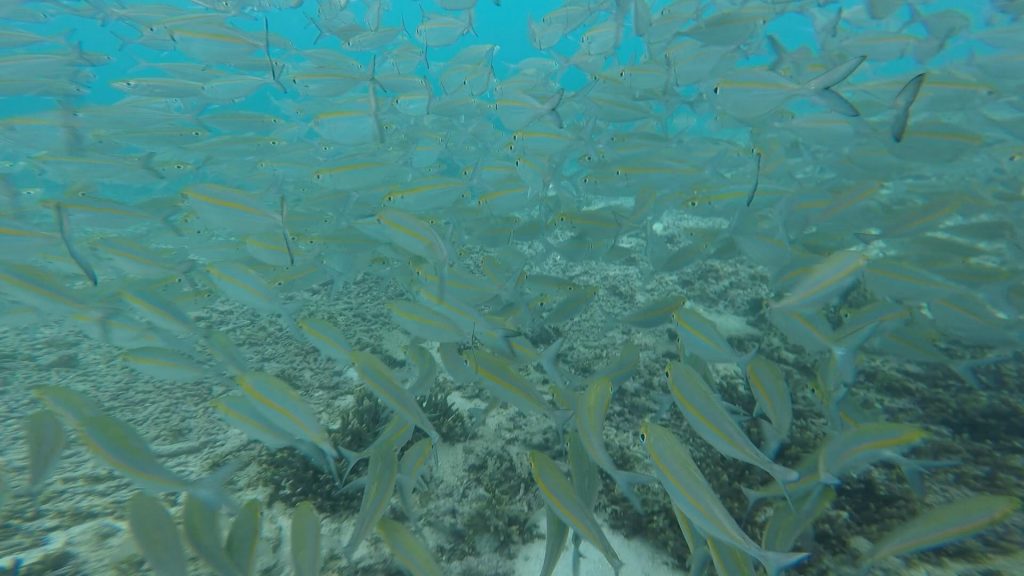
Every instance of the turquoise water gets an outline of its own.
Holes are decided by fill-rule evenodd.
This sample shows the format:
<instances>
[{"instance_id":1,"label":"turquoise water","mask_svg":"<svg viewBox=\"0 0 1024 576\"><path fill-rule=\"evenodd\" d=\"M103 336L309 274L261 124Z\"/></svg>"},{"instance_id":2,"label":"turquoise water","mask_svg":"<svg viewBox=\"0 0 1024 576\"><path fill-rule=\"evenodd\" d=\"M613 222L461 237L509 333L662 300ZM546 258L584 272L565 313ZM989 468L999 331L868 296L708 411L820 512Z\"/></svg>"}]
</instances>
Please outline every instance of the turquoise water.
<instances>
[{"instance_id":1,"label":"turquoise water","mask_svg":"<svg viewBox=\"0 0 1024 576\"><path fill-rule=\"evenodd\" d=\"M1022 203L1024 32L1019 1L943 2L576 1L292 2L117 3L99 1L0 3L0 453L0 574L749 574L1018 574L1024 564L1024 523L1018 500L1024 486Z\"/></svg>"}]
</instances>

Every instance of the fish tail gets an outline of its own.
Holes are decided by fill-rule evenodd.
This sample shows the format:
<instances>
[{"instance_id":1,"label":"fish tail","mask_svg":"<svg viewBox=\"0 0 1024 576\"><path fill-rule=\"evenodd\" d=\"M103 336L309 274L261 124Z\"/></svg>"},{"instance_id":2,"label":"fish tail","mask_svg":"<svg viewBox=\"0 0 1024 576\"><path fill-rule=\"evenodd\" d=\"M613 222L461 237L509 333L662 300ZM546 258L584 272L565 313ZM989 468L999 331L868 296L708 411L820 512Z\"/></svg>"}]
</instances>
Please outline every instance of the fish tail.
<instances>
[{"instance_id":1,"label":"fish tail","mask_svg":"<svg viewBox=\"0 0 1024 576\"><path fill-rule=\"evenodd\" d=\"M567 427L571 422L576 412L572 410L564 410L560 409L552 411L552 418L559 433Z\"/></svg>"},{"instance_id":2,"label":"fish tail","mask_svg":"<svg viewBox=\"0 0 1024 576\"><path fill-rule=\"evenodd\" d=\"M557 356L561 349L564 342L564 337L558 339L543 350L540 359L541 365L546 375L551 379L553 383L559 387L565 387L565 382L557 365Z\"/></svg>"},{"instance_id":3,"label":"fish tail","mask_svg":"<svg viewBox=\"0 0 1024 576\"><path fill-rule=\"evenodd\" d=\"M225 485L232 475L241 468L243 463L242 459L233 459L208 476L192 482L187 491L191 495L208 505L216 509L222 506L234 511L240 508L237 503L225 490Z\"/></svg>"},{"instance_id":4,"label":"fish tail","mask_svg":"<svg viewBox=\"0 0 1024 576\"><path fill-rule=\"evenodd\" d=\"M763 551L757 555L757 559L765 568L768 576L776 576L785 570L807 559L810 555L807 553L788 553L768 551Z\"/></svg>"},{"instance_id":5,"label":"fish tail","mask_svg":"<svg viewBox=\"0 0 1024 576\"><path fill-rule=\"evenodd\" d=\"M335 449L346 462L347 464L344 474L340 476L339 486L344 486L348 476L357 463L364 457L360 454L342 447L337 447L336 445Z\"/></svg>"},{"instance_id":6,"label":"fish tail","mask_svg":"<svg viewBox=\"0 0 1024 576\"><path fill-rule=\"evenodd\" d=\"M771 459L774 459L782 445L784 439L775 429L771 423L762 419L758 419L759 426L763 439L763 444L761 451Z\"/></svg>"},{"instance_id":7,"label":"fish tail","mask_svg":"<svg viewBox=\"0 0 1024 576\"><path fill-rule=\"evenodd\" d=\"M639 497L633 487L639 484L647 484L653 482L654 478L643 474L626 471L617 471L617 473L613 474L613 478L620 490L637 512L643 513L643 508Z\"/></svg>"},{"instance_id":8,"label":"fish tail","mask_svg":"<svg viewBox=\"0 0 1024 576\"><path fill-rule=\"evenodd\" d=\"M848 60L834 67L809 81L804 87L814 92L817 92L829 90L838 84L842 82L856 70L865 60L867 56L859 56Z\"/></svg>"}]
</instances>

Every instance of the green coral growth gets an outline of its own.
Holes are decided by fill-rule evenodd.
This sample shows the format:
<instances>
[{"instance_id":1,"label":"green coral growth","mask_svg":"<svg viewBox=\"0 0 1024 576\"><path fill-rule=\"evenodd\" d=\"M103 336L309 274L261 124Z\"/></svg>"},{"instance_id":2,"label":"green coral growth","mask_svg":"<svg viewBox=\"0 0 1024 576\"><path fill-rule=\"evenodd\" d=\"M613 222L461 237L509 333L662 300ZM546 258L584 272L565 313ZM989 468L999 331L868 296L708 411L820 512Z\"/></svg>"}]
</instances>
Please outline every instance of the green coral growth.
<instances>
[{"instance_id":1,"label":"green coral growth","mask_svg":"<svg viewBox=\"0 0 1024 576\"><path fill-rule=\"evenodd\" d=\"M478 545L489 544L493 551L510 558L515 548L538 537L538 532L532 521L534 513L540 508L540 499L532 497L534 486L524 463L518 466L511 453L500 447L489 446L478 452L468 453L467 476L473 480L466 483L458 496L459 506L453 508L442 519L456 544L445 551L445 556L456 560L479 553Z\"/></svg>"}]
</instances>

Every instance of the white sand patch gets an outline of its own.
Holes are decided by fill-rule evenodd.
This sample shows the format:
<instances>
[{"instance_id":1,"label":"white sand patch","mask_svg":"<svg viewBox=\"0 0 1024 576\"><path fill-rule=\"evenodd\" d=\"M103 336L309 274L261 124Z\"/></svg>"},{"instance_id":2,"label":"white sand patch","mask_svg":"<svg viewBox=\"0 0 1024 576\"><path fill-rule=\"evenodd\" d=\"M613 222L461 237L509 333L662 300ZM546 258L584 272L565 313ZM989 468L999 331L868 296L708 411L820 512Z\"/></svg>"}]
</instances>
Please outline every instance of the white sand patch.
<instances>
[{"instance_id":1,"label":"white sand patch","mask_svg":"<svg viewBox=\"0 0 1024 576\"><path fill-rule=\"evenodd\" d=\"M624 564L621 574L642 574L646 576L678 576L681 572L669 556L640 540L630 539L612 530L602 522L602 529L618 555ZM513 575L518 576L538 576L544 562L545 540L542 538L524 546L513 561ZM579 574L589 576L614 576L614 571L600 552L588 543L584 541L580 548L582 555ZM572 576L572 548L571 535L552 576ZM536 517L540 532L546 534L543 509Z\"/></svg>"}]
</instances>

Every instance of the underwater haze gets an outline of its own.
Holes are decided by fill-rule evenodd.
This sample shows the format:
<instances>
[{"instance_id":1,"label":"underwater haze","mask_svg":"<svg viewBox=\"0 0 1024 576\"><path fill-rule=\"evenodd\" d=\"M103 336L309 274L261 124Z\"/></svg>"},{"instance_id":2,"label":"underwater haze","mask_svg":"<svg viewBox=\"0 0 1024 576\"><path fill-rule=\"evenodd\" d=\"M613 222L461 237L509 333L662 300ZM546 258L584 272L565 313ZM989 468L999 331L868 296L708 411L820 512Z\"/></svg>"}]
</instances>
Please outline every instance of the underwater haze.
<instances>
[{"instance_id":1,"label":"underwater haze","mask_svg":"<svg viewBox=\"0 0 1024 576\"><path fill-rule=\"evenodd\" d=\"M1022 575L1024 567L1024 0L882 0L0 0L0 576L381 576Z\"/></svg>"}]
</instances>

